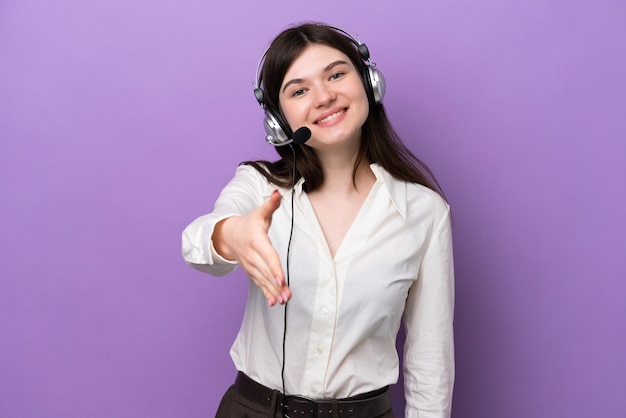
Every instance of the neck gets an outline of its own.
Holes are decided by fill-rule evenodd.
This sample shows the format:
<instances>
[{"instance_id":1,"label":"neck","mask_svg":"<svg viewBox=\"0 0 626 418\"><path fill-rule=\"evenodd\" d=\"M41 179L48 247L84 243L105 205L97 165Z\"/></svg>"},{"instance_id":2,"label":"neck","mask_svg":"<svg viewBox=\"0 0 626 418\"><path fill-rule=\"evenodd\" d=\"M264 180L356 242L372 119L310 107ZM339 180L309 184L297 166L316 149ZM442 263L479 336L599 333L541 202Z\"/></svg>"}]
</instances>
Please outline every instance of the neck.
<instances>
[{"instance_id":1,"label":"neck","mask_svg":"<svg viewBox=\"0 0 626 418\"><path fill-rule=\"evenodd\" d=\"M324 174L324 181L319 190L325 193L329 193L346 195L363 192L368 192L371 186L375 182L375 177L369 166L369 161L365 160L360 161L355 173L354 169L360 149L360 140L353 140L326 147L318 147L315 151L320 161L322 170Z\"/></svg>"},{"instance_id":2,"label":"neck","mask_svg":"<svg viewBox=\"0 0 626 418\"><path fill-rule=\"evenodd\" d=\"M354 167L356 160L356 155L349 159L342 159L334 158L330 161L326 160L321 164L324 172L324 182L319 190L325 192L336 194L343 194L345 195L355 193L367 192L375 180L375 176L371 170L368 161L361 161L354 173Z\"/></svg>"}]
</instances>

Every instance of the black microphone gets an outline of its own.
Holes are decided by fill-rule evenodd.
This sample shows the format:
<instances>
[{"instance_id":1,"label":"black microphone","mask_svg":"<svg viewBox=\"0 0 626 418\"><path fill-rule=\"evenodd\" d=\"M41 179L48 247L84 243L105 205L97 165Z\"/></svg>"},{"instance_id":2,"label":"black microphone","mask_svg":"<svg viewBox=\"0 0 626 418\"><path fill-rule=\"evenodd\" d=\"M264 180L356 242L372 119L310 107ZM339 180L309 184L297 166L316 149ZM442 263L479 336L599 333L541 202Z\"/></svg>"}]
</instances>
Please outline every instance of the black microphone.
<instances>
[{"instance_id":1,"label":"black microphone","mask_svg":"<svg viewBox=\"0 0 626 418\"><path fill-rule=\"evenodd\" d=\"M294 142L299 145L303 145L305 143L309 140L311 136L311 132L309 128L307 127L301 127L295 131L292 137L293 142Z\"/></svg>"}]
</instances>

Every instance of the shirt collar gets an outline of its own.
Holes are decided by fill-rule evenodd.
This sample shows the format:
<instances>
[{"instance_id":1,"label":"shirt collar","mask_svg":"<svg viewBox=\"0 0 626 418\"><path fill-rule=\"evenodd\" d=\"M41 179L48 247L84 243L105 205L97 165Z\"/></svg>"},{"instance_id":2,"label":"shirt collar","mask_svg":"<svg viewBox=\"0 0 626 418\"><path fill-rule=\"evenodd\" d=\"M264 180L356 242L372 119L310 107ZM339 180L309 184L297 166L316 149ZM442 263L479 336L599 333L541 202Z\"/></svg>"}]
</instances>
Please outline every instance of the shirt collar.
<instances>
[{"instance_id":1,"label":"shirt collar","mask_svg":"<svg viewBox=\"0 0 626 418\"><path fill-rule=\"evenodd\" d=\"M405 220L406 218L406 209L407 205L406 196L406 182L395 179L393 176L382 167L376 163L371 163L370 167L376 178L377 182L381 183L387 192L391 201L396 209ZM296 197L300 197L303 191L304 181L302 177L294 186L295 193Z\"/></svg>"},{"instance_id":2,"label":"shirt collar","mask_svg":"<svg viewBox=\"0 0 626 418\"><path fill-rule=\"evenodd\" d=\"M382 167L375 163L369 165L377 179L377 182L381 182L387 191L392 202L397 211L399 212L403 219L406 219L407 195L407 182L399 180L394 177Z\"/></svg>"},{"instance_id":3,"label":"shirt collar","mask_svg":"<svg viewBox=\"0 0 626 418\"><path fill-rule=\"evenodd\" d=\"M297 198L300 198L301 194L302 194L305 181L304 178L301 177L298 181L294 186L294 188L295 194Z\"/></svg>"}]
</instances>

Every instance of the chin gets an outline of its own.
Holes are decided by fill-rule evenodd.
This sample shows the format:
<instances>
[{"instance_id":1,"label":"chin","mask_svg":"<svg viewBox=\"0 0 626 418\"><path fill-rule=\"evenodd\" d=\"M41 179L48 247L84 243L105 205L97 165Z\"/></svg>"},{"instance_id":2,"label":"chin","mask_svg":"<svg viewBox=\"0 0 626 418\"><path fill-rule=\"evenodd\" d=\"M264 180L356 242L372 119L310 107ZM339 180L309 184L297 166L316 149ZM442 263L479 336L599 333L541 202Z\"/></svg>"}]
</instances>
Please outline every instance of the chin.
<instances>
[{"instance_id":1,"label":"chin","mask_svg":"<svg viewBox=\"0 0 626 418\"><path fill-rule=\"evenodd\" d=\"M360 141L361 132L360 130L357 132L352 131L348 132L343 131L335 132L329 135L318 135L317 137L313 137L310 145L313 147L318 146L330 146L332 147L353 142L356 141Z\"/></svg>"}]
</instances>

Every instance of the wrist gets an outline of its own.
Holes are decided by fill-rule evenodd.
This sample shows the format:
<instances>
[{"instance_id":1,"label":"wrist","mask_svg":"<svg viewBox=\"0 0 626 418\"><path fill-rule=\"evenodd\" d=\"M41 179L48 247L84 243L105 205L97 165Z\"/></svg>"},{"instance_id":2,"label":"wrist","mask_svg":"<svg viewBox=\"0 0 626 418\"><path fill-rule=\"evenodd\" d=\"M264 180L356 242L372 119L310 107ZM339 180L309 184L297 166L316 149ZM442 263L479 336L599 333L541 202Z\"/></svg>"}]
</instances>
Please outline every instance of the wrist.
<instances>
[{"instance_id":1,"label":"wrist","mask_svg":"<svg viewBox=\"0 0 626 418\"><path fill-rule=\"evenodd\" d=\"M235 260L234 254L232 252L228 244L228 227L233 217L229 217L220 221L215 225L211 240L214 248L217 253L226 260L233 261Z\"/></svg>"}]
</instances>

